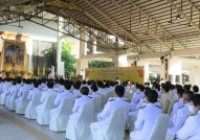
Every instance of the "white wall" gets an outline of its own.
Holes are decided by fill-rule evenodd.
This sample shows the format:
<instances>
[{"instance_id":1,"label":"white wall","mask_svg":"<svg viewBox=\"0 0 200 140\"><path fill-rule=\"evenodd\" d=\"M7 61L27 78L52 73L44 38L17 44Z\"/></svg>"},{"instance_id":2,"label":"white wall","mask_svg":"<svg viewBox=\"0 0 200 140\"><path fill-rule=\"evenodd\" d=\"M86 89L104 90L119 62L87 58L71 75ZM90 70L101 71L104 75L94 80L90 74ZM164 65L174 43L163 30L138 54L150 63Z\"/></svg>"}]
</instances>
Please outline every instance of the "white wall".
<instances>
[{"instance_id":1,"label":"white wall","mask_svg":"<svg viewBox=\"0 0 200 140\"><path fill-rule=\"evenodd\" d=\"M25 34L30 36L32 40L38 40L45 41L56 42L57 40L57 32L52 30L39 25L28 21L24 21L20 23L23 28L13 26L5 25L0 26L0 31L9 32L11 32L19 34ZM18 26L18 23L14 23L12 24L9 25L14 25ZM56 24L51 24L52 26L56 26Z\"/></svg>"}]
</instances>

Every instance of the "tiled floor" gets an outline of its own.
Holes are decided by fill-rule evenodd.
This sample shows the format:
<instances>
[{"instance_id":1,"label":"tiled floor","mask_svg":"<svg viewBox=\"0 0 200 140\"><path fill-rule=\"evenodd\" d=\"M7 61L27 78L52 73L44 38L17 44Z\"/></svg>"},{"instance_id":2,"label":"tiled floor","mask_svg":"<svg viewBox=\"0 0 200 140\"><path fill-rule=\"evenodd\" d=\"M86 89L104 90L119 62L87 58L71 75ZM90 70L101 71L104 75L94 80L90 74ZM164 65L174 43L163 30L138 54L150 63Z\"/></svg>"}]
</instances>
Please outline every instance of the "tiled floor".
<instances>
[{"instance_id":1,"label":"tiled floor","mask_svg":"<svg viewBox=\"0 0 200 140\"><path fill-rule=\"evenodd\" d=\"M9 110L2 106L0 106L0 140L65 140L65 132L59 133L54 132L50 130L49 130L48 126L42 126L37 124L35 120L30 120L23 117L25 116L21 115L18 115L14 112L9 111ZM128 140L128 135L126 135L126 139L124 140Z\"/></svg>"},{"instance_id":2,"label":"tiled floor","mask_svg":"<svg viewBox=\"0 0 200 140\"><path fill-rule=\"evenodd\" d=\"M41 126L37 124L35 120L30 120L23 117L23 115L17 115L16 113L12 112L11 112L4 107L0 106L0 140L65 140L65 133L59 133L53 132L49 130L48 126Z\"/></svg>"}]
</instances>

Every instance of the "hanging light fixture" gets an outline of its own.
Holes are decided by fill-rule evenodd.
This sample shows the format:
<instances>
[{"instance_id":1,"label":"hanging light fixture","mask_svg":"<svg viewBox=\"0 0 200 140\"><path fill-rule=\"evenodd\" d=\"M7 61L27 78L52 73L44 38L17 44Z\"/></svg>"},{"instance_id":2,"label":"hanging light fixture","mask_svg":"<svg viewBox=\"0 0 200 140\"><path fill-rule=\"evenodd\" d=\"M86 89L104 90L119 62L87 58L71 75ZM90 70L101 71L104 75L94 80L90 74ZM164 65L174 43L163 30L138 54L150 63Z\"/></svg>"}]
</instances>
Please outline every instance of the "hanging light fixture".
<instances>
[{"instance_id":1,"label":"hanging light fixture","mask_svg":"<svg viewBox=\"0 0 200 140\"><path fill-rule=\"evenodd\" d=\"M176 17L176 20L180 20L181 19L181 15L179 13Z\"/></svg>"},{"instance_id":2,"label":"hanging light fixture","mask_svg":"<svg viewBox=\"0 0 200 140\"><path fill-rule=\"evenodd\" d=\"M180 9L179 7L180 11L181 12L182 12L183 2L184 1L180 0ZM181 19L181 15L178 13L176 17L176 20L180 20Z\"/></svg>"}]
</instances>

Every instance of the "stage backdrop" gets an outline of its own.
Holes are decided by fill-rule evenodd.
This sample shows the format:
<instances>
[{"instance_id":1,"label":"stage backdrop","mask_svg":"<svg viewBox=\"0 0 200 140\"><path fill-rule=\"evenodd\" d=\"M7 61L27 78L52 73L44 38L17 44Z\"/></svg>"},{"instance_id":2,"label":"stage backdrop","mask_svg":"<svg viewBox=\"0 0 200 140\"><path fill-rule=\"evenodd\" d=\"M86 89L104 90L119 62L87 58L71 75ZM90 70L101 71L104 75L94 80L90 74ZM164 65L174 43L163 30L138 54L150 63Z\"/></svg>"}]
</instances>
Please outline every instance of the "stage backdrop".
<instances>
[{"instance_id":1,"label":"stage backdrop","mask_svg":"<svg viewBox=\"0 0 200 140\"><path fill-rule=\"evenodd\" d=\"M113 67L111 68L94 68L86 69L86 79L89 80L110 80L115 81L117 76L118 78L122 81L130 80L139 83L143 84L144 82L144 67Z\"/></svg>"}]
</instances>

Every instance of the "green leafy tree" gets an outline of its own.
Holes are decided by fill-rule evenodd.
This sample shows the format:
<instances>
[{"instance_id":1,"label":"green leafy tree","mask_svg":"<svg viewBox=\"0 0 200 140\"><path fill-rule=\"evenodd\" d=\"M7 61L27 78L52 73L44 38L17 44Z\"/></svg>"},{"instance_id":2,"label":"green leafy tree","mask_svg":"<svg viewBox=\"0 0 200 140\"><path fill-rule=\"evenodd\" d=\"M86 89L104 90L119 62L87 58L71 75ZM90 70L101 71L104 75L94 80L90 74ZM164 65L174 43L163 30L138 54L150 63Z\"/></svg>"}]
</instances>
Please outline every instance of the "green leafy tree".
<instances>
[{"instance_id":1,"label":"green leafy tree","mask_svg":"<svg viewBox=\"0 0 200 140\"><path fill-rule=\"evenodd\" d=\"M44 50L42 53L44 57L46 64L46 66L50 68L52 65L55 66L56 66L56 62L57 50L57 45L55 44L53 44L53 46L49 48Z\"/></svg>"},{"instance_id":2,"label":"green leafy tree","mask_svg":"<svg viewBox=\"0 0 200 140\"><path fill-rule=\"evenodd\" d=\"M64 63L65 71L65 75L71 75L73 74L75 70L74 65L76 61L75 56L71 54L71 47L72 47L70 42L65 39L62 43L62 60Z\"/></svg>"},{"instance_id":3,"label":"green leafy tree","mask_svg":"<svg viewBox=\"0 0 200 140\"><path fill-rule=\"evenodd\" d=\"M90 61L88 65L90 69L91 68L96 68L109 67L113 67L113 63L112 62L102 61L93 60L91 61Z\"/></svg>"}]
</instances>

